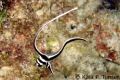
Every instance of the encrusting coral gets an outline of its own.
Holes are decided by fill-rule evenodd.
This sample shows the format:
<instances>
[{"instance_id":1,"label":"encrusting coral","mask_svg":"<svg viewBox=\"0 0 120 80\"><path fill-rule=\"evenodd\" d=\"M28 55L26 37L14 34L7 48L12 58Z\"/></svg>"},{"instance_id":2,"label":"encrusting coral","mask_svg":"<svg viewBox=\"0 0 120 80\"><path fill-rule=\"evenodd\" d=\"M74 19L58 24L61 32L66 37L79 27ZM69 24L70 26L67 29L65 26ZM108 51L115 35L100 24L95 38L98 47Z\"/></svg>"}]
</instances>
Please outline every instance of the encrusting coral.
<instances>
[{"instance_id":1,"label":"encrusting coral","mask_svg":"<svg viewBox=\"0 0 120 80\"><path fill-rule=\"evenodd\" d=\"M119 40L120 32L120 14L119 9L109 9L103 5L103 0L25 0L3 0L4 4L2 10L6 9L7 11L2 18L4 18L1 23L3 27L0 27L0 80L18 80L16 79L25 80L27 79L32 80L64 80L68 79L77 80L77 75L80 80L80 76L85 75L107 75L105 76L111 75L120 76L120 38ZM51 62L52 67L55 74L54 77L51 73L45 66L39 68L34 65L38 57L39 57L34 49L33 44L34 37L39 28L45 23L56 16L77 6L78 10L70 13L58 19L47 25L39 35L37 41L37 46L40 51L45 54L49 53L53 53L59 50L64 42L66 40L72 37L82 37L86 39L91 41L91 44L88 44L82 41L75 41L68 44L65 48L60 56ZM98 78L103 79L103 76ZM116 6L119 7L119 5ZM102 10L101 8L102 5Z\"/></svg>"}]
</instances>

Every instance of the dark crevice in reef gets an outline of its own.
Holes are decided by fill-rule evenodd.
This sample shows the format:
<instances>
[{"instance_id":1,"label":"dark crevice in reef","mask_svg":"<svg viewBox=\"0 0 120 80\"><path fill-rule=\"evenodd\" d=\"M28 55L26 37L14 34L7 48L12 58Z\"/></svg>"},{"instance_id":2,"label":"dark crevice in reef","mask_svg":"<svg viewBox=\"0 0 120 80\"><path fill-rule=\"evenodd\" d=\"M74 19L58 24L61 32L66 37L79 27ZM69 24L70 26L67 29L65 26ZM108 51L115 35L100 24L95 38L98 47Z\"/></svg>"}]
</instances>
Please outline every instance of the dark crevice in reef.
<instances>
[{"instance_id":1,"label":"dark crevice in reef","mask_svg":"<svg viewBox=\"0 0 120 80\"><path fill-rule=\"evenodd\" d=\"M105 9L114 10L119 10L119 8L120 0L102 0L102 5L98 7L99 9L100 10L101 10L105 8Z\"/></svg>"},{"instance_id":2,"label":"dark crevice in reef","mask_svg":"<svg viewBox=\"0 0 120 80\"><path fill-rule=\"evenodd\" d=\"M15 3L19 3L21 1L19 0L3 0L1 1L5 4L3 4L4 8L8 9L12 9L10 8L13 7Z\"/></svg>"}]
</instances>

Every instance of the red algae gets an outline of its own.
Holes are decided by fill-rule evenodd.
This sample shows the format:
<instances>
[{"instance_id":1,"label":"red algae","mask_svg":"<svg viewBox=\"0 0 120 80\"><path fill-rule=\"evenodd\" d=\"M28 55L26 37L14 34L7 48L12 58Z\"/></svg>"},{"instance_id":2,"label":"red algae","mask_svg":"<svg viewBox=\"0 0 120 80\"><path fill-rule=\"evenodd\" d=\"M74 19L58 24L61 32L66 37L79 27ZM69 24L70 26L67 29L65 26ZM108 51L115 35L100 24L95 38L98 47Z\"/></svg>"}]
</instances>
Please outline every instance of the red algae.
<instances>
[{"instance_id":1,"label":"red algae","mask_svg":"<svg viewBox=\"0 0 120 80\"><path fill-rule=\"evenodd\" d=\"M104 29L99 23L99 25L95 24L92 26L94 26L94 30L95 30L97 34L96 37L96 48L100 55L105 59L107 59L111 61L116 62L116 59L119 59L114 55L118 55L119 54L115 54L118 52L114 49L111 49L113 48L108 46L108 44L110 44L105 42L109 39L112 39L112 37L110 33L111 32L106 31L105 27ZM119 62L116 63L119 63L120 64Z\"/></svg>"}]
</instances>

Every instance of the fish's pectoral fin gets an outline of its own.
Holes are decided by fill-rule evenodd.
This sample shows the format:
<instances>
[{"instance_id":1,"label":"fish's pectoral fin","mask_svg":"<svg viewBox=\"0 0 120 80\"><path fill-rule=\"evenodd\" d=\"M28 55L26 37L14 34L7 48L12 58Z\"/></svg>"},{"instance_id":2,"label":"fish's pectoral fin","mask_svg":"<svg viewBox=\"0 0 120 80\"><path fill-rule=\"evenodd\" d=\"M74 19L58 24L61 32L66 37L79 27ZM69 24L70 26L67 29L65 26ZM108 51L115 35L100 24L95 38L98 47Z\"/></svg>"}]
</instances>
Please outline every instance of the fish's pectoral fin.
<instances>
[{"instance_id":1,"label":"fish's pectoral fin","mask_svg":"<svg viewBox=\"0 0 120 80\"><path fill-rule=\"evenodd\" d=\"M50 62L47 62L46 67L50 70L52 74L54 74L51 66Z\"/></svg>"}]
</instances>

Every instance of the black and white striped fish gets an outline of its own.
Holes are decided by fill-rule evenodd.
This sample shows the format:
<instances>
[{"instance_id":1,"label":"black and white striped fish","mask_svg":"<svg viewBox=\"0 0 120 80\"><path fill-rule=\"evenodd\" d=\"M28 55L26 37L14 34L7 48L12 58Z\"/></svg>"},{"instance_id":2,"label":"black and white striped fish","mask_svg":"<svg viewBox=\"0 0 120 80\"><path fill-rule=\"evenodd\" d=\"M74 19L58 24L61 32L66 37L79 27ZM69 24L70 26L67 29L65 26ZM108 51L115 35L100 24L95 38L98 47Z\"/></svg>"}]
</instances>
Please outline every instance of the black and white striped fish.
<instances>
[{"instance_id":1,"label":"black and white striped fish","mask_svg":"<svg viewBox=\"0 0 120 80\"><path fill-rule=\"evenodd\" d=\"M43 29L47 24L53 21L66 14L74 10L78 9L78 7L76 7L72 9L64 13L63 13L52 19L43 25L38 31L35 37L34 42L34 47L37 52L38 53L40 57L38 58L35 64L35 66L40 67L44 65L46 65L47 69L48 67L49 69L54 75L50 62L51 61L56 58L61 54L63 50L67 43L68 44L70 42L77 40L82 40L88 42L86 39L80 37L76 37L70 38L67 40L65 42L61 48L60 47L60 51L59 49L56 53L48 55L49 54L44 54L38 50L37 46L36 45L36 40L38 35Z\"/></svg>"}]
</instances>

